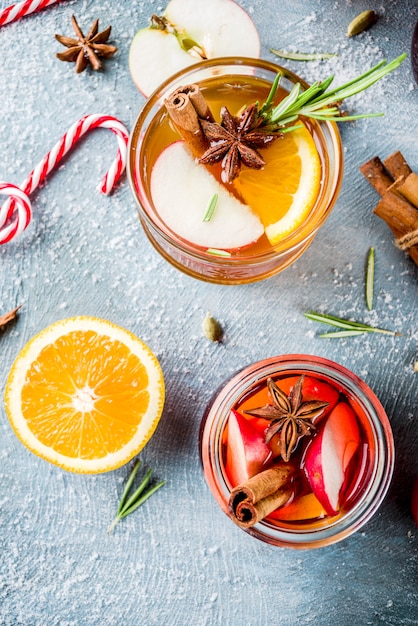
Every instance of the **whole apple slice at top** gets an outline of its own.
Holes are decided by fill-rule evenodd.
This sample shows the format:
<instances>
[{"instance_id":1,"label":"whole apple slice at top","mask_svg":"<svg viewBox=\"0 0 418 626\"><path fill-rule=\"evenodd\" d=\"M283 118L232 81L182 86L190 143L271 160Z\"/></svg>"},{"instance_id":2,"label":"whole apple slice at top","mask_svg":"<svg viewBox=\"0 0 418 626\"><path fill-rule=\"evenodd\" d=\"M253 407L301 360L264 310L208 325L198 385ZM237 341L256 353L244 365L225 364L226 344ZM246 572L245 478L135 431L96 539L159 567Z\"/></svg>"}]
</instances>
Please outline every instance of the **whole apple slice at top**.
<instances>
[{"instance_id":1,"label":"whole apple slice at top","mask_svg":"<svg viewBox=\"0 0 418 626\"><path fill-rule=\"evenodd\" d=\"M237 411L231 410L228 420L227 445L226 456L226 470L233 488L245 482L250 478L265 469L265 465L271 454L270 450L264 441L264 437L250 424L248 420Z\"/></svg>"},{"instance_id":2,"label":"whole apple slice at top","mask_svg":"<svg viewBox=\"0 0 418 626\"><path fill-rule=\"evenodd\" d=\"M178 235L189 242L201 247L225 250L235 249L247 246L257 240L264 232L263 226L258 218L247 205L243 204L230 193L205 167L198 163L189 152L183 141L177 141L166 147L156 160L152 170L150 187L153 204L160 217L167 226ZM213 214L209 222L204 220L208 207L215 194L218 196Z\"/></svg>"},{"instance_id":3,"label":"whole apple slice at top","mask_svg":"<svg viewBox=\"0 0 418 626\"><path fill-rule=\"evenodd\" d=\"M132 78L138 89L147 97L165 80L174 73L203 59L225 56L235 56L258 57L260 52L260 43L257 29L248 14L233 0L171 0L160 18L152 19L151 26L138 31L132 41L129 54L129 66Z\"/></svg>"},{"instance_id":4,"label":"whole apple slice at top","mask_svg":"<svg viewBox=\"0 0 418 626\"><path fill-rule=\"evenodd\" d=\"M339 402L325 421L321 422L320 429L308 446L305 455L304 464L307 477L313 492L328 514L333 515L337 514L340 508L341 489L345 482L345 474L350 462L360 445L360 436L358 424L355 414L349 405L344 402Z\"/></svg>"}]
</instances>

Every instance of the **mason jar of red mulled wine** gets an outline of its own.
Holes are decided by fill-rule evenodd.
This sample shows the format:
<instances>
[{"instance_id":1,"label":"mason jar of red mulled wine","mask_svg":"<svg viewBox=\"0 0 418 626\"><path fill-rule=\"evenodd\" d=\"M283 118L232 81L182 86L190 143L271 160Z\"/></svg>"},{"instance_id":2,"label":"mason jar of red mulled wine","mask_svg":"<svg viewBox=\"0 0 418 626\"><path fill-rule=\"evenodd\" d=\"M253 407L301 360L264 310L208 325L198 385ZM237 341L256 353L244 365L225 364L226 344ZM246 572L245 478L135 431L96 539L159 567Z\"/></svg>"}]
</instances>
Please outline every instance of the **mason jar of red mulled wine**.
<instances>
[{"instance_id":1,"label":"mason jar of red mulled wine","mask_svg":"<svg viewBox=\"0 0 418 626\"><path fill-rule=\"evenodd\" d=\"M205 477L216 501L229 518L250 535L275 546L303 549L326 546L344 539L361 528L374 515L388 490L394 467L394 442L389 420L378 398L364 382L348 369L330 360L310 355L284 355L266 359L248 366L233 376L218 390L207 408L201 424L200 453ZM259 502L268 504L260 519L251 517ZM274 478L267 490L261 478L263 474ZM248 499L257 492L260 499L254 507ZM291 424L299 416L301 426ZM275 484L277 474L280 482Z\"/></svg>"}]
</instances>

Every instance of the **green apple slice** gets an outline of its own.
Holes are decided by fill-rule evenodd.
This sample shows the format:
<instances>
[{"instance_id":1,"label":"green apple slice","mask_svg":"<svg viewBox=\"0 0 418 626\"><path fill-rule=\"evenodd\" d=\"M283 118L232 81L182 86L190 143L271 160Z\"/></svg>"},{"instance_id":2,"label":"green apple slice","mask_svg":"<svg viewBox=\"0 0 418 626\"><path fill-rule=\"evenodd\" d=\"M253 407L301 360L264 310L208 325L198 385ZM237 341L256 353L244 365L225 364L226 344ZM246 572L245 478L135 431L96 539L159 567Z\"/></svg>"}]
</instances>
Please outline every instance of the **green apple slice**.
<instances>
[{"instance_id":1,"label":"green apple slice","mask_svg":"<svg viewBox=\"0 0 418 626\"><path fill-rule=\"evenodd\" d=\"M265 232L262 223L247 205L243 204L224 187L205 167L198 163L189 152L183 141L177 141L168 146L157 159L152 170L150 187L153 204L162 221L174 232L183 239L195 245L209 249L232 250L248 246L256 241ZM209 221L205 221L208 207L215 194L217 194L216 206Z\"/></svg>"}]
</instances>

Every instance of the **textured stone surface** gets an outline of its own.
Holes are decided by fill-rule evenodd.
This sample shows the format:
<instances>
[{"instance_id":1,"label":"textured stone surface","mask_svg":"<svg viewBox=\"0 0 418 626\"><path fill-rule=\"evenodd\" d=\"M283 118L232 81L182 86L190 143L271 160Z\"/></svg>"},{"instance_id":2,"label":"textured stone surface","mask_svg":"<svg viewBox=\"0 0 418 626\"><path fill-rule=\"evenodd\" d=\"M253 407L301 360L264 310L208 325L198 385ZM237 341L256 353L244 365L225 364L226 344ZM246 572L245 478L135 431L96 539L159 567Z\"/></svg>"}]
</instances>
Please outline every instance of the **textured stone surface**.
<instances>
[{"instance_id":1,"label":"textured stone surface","mask_svg":"<svg viewBox=\"0 0 418 626\"><path fill-rule=\"evenodd\" d=\"M167 384L167 403L161 423L141 457L168 484L110 535L106 535L129 468L94 477L70 475L36 458L18 442L0 406L0 623L7 625L74 625L167 624L179 626L300 624L320 626L381 624L403 626L417 624L417 533L408 510L413 477L417 474L418 374L412 370L417 353L417 267L394 246L387 226L371 213L378 197L358 171L359 165L376 154L384 158L399 148L417 172L418 92L408 60L397 73L352 102L354 110L383 111L386 116L343 126L346 166L343 187L334 211L306 254L282 274L258 284L235 287L208 285L178 273L156 254L141 231L126 179L109 199L94 190L117 149L111 132L98 130L86 137L33 197L34 219L22 237L0 248L0 314L22 303L19 320L0 334L0 391L16 354L34 334L57 319L82 313L107 318L129 329L146 341L161 361ZM393 426L397 456L393 484L379 512L359 533L334 546L309 552L274 549L257 541L234 526L218 508L204 480L198 455L199 422L210 395L225 378L245 364L271 355L290 352L315 354L338 361L363 378L381 399ZM70 125L85 113L113 114L131 128L144 100L130 80L127 64L129 45L136 30L146 25L151 14L164 8L164 3L69 0L0 29L0 179L19 184ZM360 11L371 7L363 0L241 0L260 30L263 58L274 60L270 47L339 53L332 61L308 63L282 62L309 81L334 73L341 83L383 58L390 59L409 49L418 8L415 0L395 0L376 4L381 19L370 31L348 41L345 35L348 23ZM75 74L74 67L54 58L60 47L53 33L71 34L70 15L74 13L86 31L96 16L102 28L112 23L112 39L120 50L101 73ZM303 311L320 308L335 315L347 316L400 331L401 337L368 336L330 341L318 339L318 326L303 318ZM364 267L369 246L376 246L376 309L368 313L364 301ZM210 344L201 333L201 321L208 310L221 321L226 330L224 345Z\"/></svg>"}]
</instances>

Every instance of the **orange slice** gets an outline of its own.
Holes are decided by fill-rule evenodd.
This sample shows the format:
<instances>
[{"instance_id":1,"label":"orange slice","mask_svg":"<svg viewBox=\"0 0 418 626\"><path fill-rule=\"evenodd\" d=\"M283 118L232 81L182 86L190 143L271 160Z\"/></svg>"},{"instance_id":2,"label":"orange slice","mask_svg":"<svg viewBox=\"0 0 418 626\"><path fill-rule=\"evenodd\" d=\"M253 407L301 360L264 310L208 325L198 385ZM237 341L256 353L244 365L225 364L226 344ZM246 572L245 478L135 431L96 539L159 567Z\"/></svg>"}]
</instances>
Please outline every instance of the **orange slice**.
<instances>
[{"instance_id":1,"label":"orange slice","mask_svg":"<svg viewBox=\"0 0 418 626\"><path fill-rule=\"evenodd\" d=\"M298 129L287 133L282 139L278 139L267 149L260 151L266 164L262 170L243 168L233 184L243 201L250 206L259 217L265 227L265 231L270 243L274 245L301 225L307 217L314 205L319 192L321 177L321 167L319 155L312 136L304 125Z\"/></svg>"},{"instance_id":2,"label":"orange slice","mask_svg":"<svg viewBox=\"0 0 418 626\"><path fill-rule=\"evenodd\" d=\"M308 494L301 496L289 504L275 510L269 517L284 521L299 521L318 518L319 519L325 517L326 513L322 506L313 493L308 493Z\"/></svg>"},{"instance_id":3,"label":"orange slice","mask_svg":"<svg viewBox=\"0 0 418 626\"><path fill-rule=\"evenodd\" d=\"M147 346L130 332L107 321L91 317L74 317L54 323L30 340L17 357L8 376L5 392L5 402L7 414L15 433L25 446L40 457L67 470L82 473L96 473L112 470L126 463L141 450L153 434L161 415L164 402L164 379L158 360Z\"/></svg>"}]
</instances>

